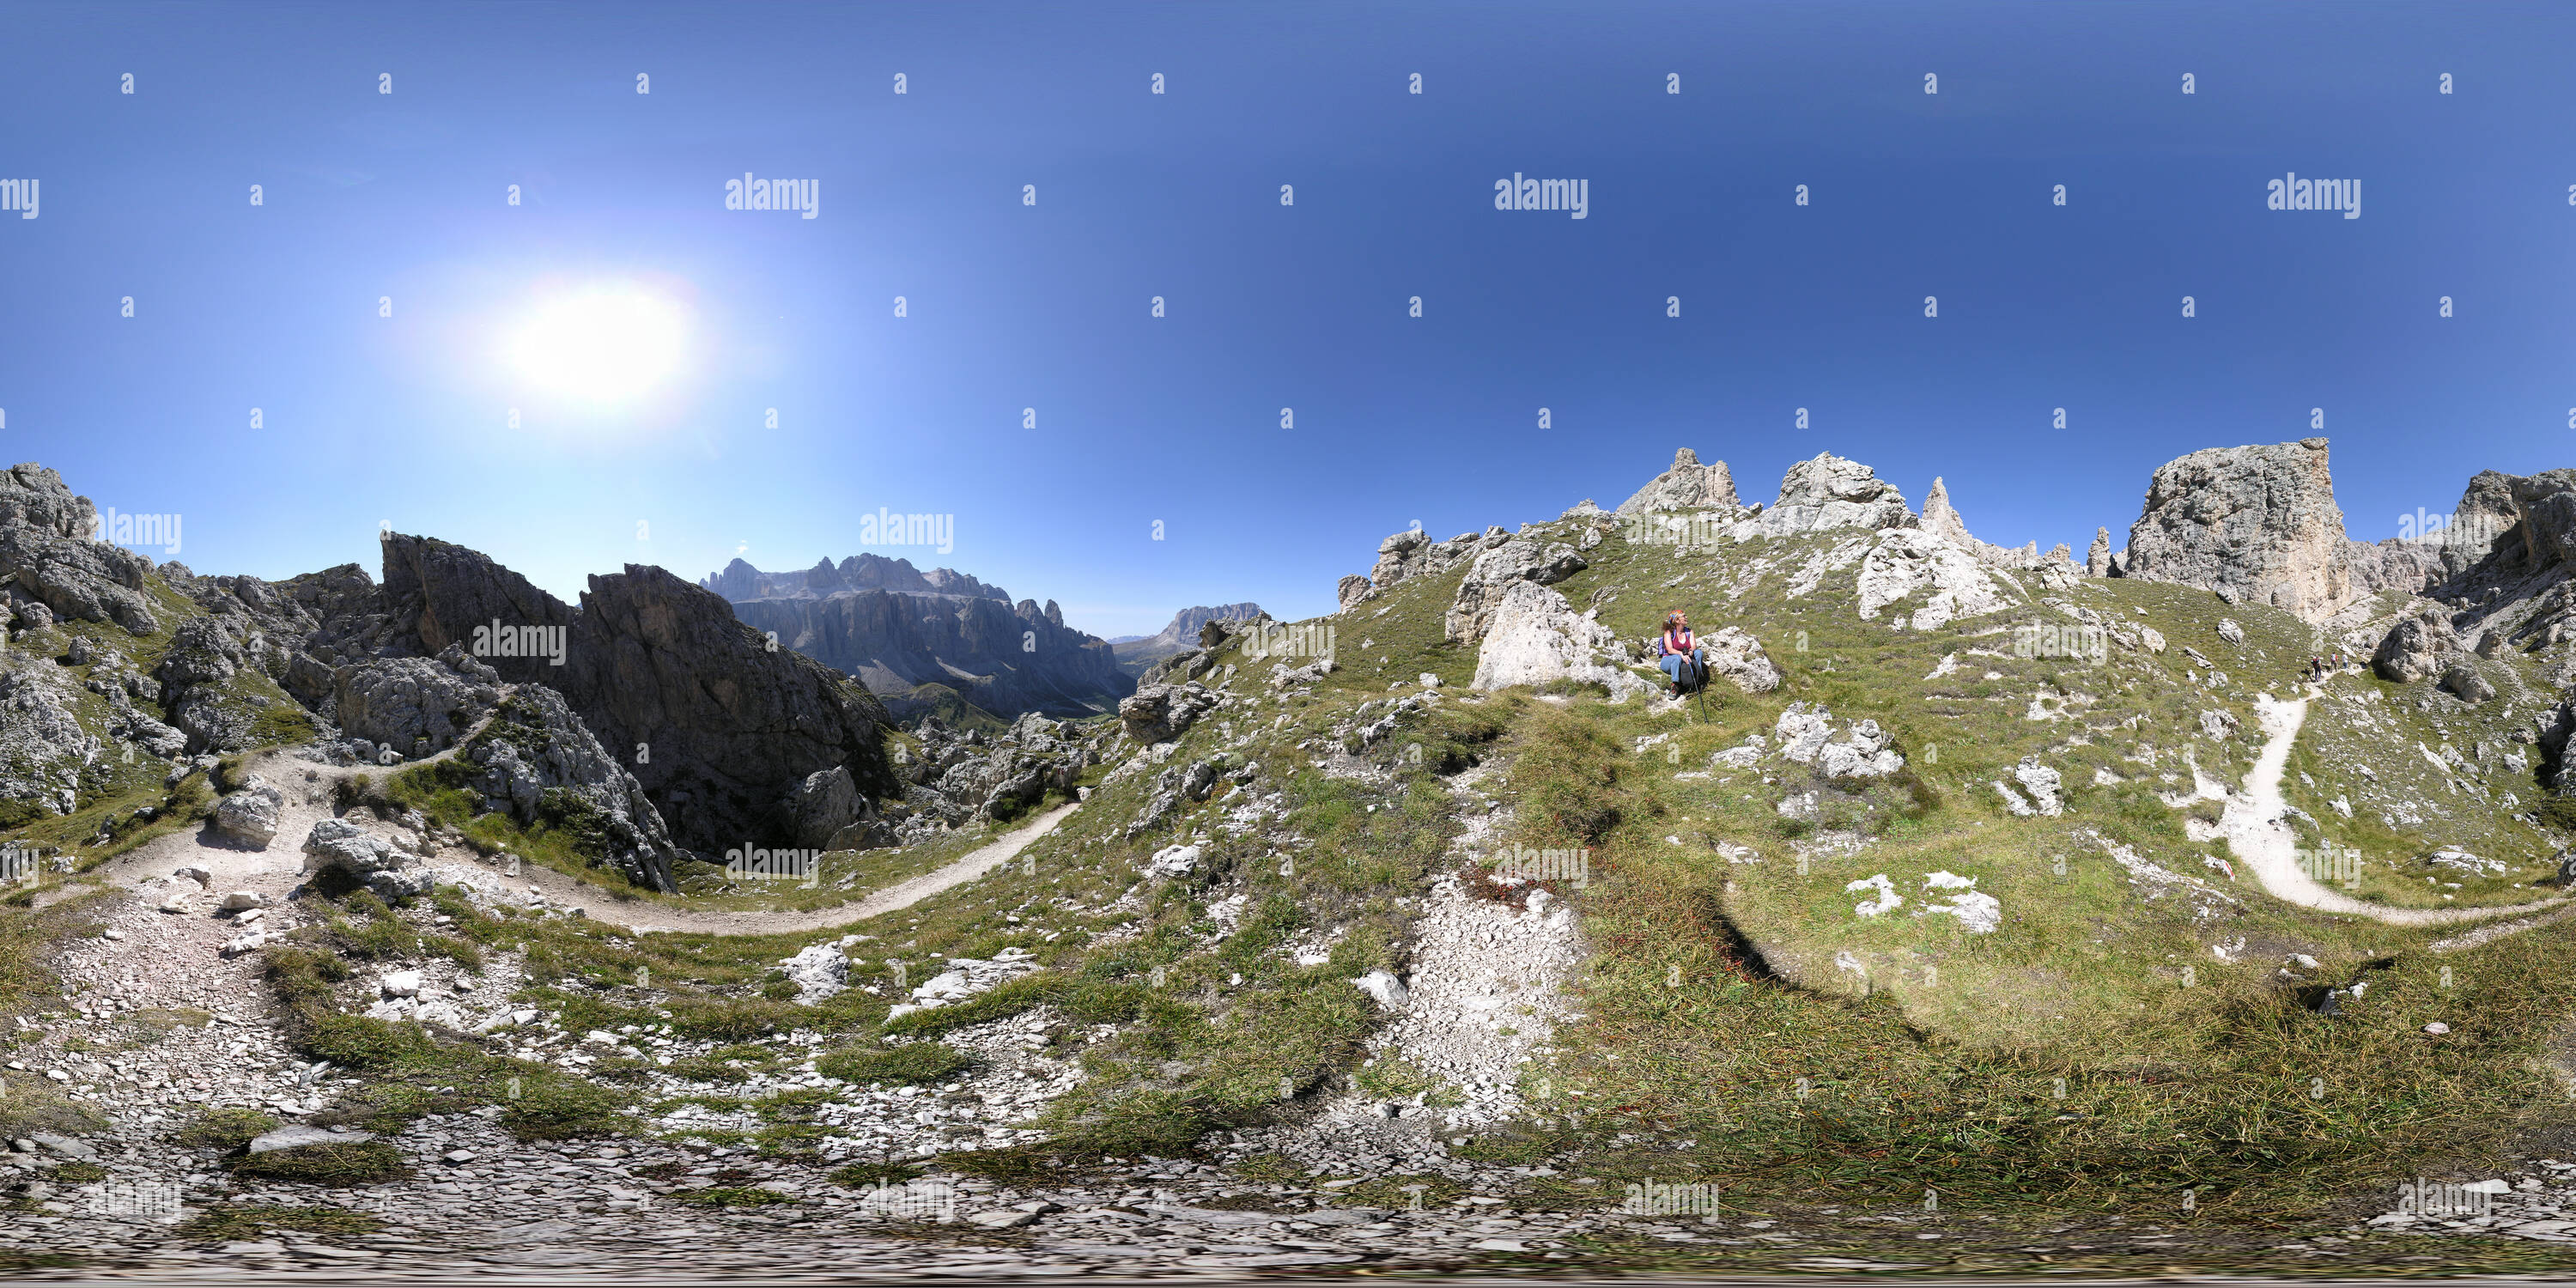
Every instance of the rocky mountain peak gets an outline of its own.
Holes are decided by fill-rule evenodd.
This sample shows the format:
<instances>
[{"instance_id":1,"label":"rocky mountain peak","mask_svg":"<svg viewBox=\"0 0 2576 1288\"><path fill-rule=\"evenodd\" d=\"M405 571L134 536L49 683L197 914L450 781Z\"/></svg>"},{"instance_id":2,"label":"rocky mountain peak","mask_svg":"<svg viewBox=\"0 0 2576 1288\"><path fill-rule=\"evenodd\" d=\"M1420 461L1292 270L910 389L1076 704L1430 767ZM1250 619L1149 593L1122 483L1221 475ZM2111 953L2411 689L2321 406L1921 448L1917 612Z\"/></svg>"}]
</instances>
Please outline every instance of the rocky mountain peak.
<instances>
[{"instance_id":1,"label":"rocky mountain peak","mask_svg":"<svg viewBox=\"0 0 2576 1288\"><path fill-rule=\"evenodd\" d=\"M1676 452L1672 466L1620 505L1617 514L1741 507L1730 472L1723 460L1701 465L1694 450L1684 446Z\"/></svg>"},{"instance_id":2,"label":"rocky mountain peak","mask_svg":"<svg viewBox=\"0 0 2576 1288\"><path fill-rule=\"evenodd\" d=\"M2141 516L2131 528L2125 576L2204 587L2233 602L2265 603L2320 623L2354 599L2343 517L2334 499L2326 438L2312 437L2288 443L2206 449L2172 460L2154 473Z\"/></svg>"}]
</instances>

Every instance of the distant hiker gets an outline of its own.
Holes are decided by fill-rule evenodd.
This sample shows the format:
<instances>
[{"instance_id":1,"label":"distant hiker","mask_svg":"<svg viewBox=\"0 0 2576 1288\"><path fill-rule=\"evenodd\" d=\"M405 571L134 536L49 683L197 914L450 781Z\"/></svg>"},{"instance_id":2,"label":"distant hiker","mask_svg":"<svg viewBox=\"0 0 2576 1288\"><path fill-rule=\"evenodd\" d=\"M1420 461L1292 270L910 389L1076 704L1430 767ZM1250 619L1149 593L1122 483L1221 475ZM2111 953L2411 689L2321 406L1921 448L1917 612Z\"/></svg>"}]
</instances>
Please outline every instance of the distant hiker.
<instances>
[{"instance_id":1,"label":"distant hiker","mask_svg":"<svg viewBox=\"0 0 2576 1288\"><path fill-rule=\"evenodd\" d=\"M1669 614L1657 643L1660 666L1670 678L1669 695L1678 696L1685 691L1686 675L1688 688L1696 689L1705 681L1705 652L1695 643L1695 637L1687 623L1686 614L1678 610Z\"/></svg>"}]
</instances>

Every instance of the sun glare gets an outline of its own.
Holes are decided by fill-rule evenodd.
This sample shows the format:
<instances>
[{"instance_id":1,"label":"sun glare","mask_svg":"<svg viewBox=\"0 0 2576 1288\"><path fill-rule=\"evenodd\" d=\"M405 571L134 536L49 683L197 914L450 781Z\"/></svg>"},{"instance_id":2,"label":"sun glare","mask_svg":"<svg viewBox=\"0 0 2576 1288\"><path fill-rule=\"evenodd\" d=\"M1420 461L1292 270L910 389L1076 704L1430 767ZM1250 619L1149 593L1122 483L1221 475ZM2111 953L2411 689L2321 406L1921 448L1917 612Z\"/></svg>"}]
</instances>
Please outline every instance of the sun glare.
<instances>
[{"instance_id":1,"label":"sun glare","mask_svg":"<svg viewBox=\"0 0 2576 1288\"><path fill-rule=\"evenodd\" d=\"M597 402L618 402L644 394L674 373L681 359L686 331L682 310L672 302L629 288L605 288L559 298L544 304L516 335L513 350L520 372L556 393Z\"/></svg>"}]
</instances>

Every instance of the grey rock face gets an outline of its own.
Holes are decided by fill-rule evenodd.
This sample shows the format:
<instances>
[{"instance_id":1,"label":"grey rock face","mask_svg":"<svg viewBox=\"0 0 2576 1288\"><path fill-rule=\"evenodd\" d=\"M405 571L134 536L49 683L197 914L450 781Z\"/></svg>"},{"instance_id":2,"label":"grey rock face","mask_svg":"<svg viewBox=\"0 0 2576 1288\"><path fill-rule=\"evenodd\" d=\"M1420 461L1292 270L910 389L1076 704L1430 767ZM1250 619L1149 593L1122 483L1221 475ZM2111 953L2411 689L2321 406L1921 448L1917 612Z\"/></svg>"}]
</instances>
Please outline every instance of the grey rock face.
<instances>
[{"instance_id":1,"label":"grey rock face","mask_svg":"<svg viewBox=\"0 0 2576 1288\"><path fill-rule=\"evenodd\" d=\"M1575 613L1562 594L1529 578L1506 581L1491 614L1490 628L1482 633L1472 688L1489 691L1516 686L1541 687L1560 680L1604 685L1616 702L1650 690L1651 686L1617 663L1620 647L1614 632L1591 617Z\"/></svg>"},{"instance_id":2,"label":"grey rock face","mask_svg":"<svg viewBox=\"0 0 2576 1288\"><path fill-rule=\"evenodd\" d=\"M391 871L409 865L412 857L396 850L391 842L343 819L332 818L316 822L300 849L306 857L303 870L309 874L336 869L362 880L378 872Z\"/></svg>"},{"instance_id":3,"label":"grey rock face","mask_svg":"<svg viewBox=\"0 0 2576 1288\"><path fill-rule=\"evenodd\" d=\"M1475 533L1463 533L1447 541L1434 541L1420 530L1407 530L1390 535L1379 545L1379 557L1368 578L1380 591L1409 578L1439 574L1488 547L1487 539ZM1501 544L1498 538L1489 544Z\"/></svg>"},{"instance_id":4,"label":"grey rock face","mask_svg":"<svg viewBox=\"0 0 2576 1288\"><path fill-rule=\"evenodd\" d=\"M245 616L220 614L188 620L176 630L171 647L153 673L160 686L160 700L173 725L186 736L189 751L200 754L244 749L254 742L253 726L268 699L233 681L245 671L265 672L270 665L282 665L283 652L255 621Z\"/></svg>"},{"instance_id":5,"label":"grey rock face","mask_svg":"<svg viewBox=\"0 0 2576 1288\"><path fill-rule=\"evenodd\" d=\"M1149 744L1175 737L1188 728L1201 714L1217 706L1218 698L1202 686L1192 683L1183 685L1149 684L1119 704L1119 716L1128 734L1139 742Z\"/></svg>"},{"instance_id":6,"label":"grey rock face","mask_svg":"<svg viewBox=\"0 0 2576 1288\"><path fill-rule=\"evenodd\" d=\"M2407 684L2441 673L2460 653L2457 637L2447 614L2430 605L2391 629L2373 654L2372 667L2381 678Z\"/></svg>"},{"instance_id":7,"label":"grey rock face","mask_svg":"<svg viewBox=\"0 0 2576 1288\"><path fill-rule=\"evenodd\" d=\"M2463 701L2474 705L2488 701L2495 697L2497 692L2493 685L2482 677L2475 668L2465 663L2454 663L2445 671L2441 683L2442 688L2452 693Z\"/></svg>"},{"instance_id":8,"label":"grey rock face","mask_svg":"<svg viewBox=\"0 0 2576 1288\"><path fill-rule=\"evenodd\" d=\"M867 810L867 799L858 792L845 765L810 774L792 795L786 808L793 830L794 848L825 849L841 830L860 820Z\"/></svg>"},{"instance_id":9,"label":"grey rock face","mask_svg":"<svg viewBox=\"0 0 2576 1288\"><path fill-rule=\"evenodd\" d=\"M33 464L22 464L0 474L0 584L46 608L52 619L112 622L139 636L159 629L142 589L152 561L131 551L88 539L97 531L97 513L88 499L74 495L55 471Z\"/></svg>"},{"instance_id":10,"label":"grey rock face","mask_svg":"<svg viewBox=\"0 0 2576 1288\"><path fill-rule=\"evenodd\" d=\"M1446 636L1453 643L1474 644L1482 638L1507 589L1519 581L1551 586L1589 565L1571 544L1538 542L1514 536L1479 555L1462 581L1444 621Z\"/></svg>"},{"instance_id":11,"label":"grey rock face","mask_svg":"<svg viewBox=\"0 0 2576 1288\"><path fill-rule=\"evenodd\" d=\"M227 797L217 806L213 820L215 830L254 849L266 849L278 830L280 812L284 803L283 794L276 788L254 777L244 789Z\"/></svg>"},{"instance_id":12,"label":"grey rock face","mask_svg":"<svg viewBox=\"0 0 2576 1288\"><path fill-rule=\"evenodd\" d=\"M1678 449L1671 467L1646 485L1618 507L1615 513L1625 515L1699 509L1742 509L1730 472L1723 460L1701 465L1692 448Z\"/></svg>"},{"instance_id":13,"label":"grey rock face","mask_svg":"<svg viewBox=\"0 0 2576 1288\"><path fill-rule=\"evenodd\" d=\"M2331 615L2353 599L2342 513L2334 502L2326 438L2308 438L2293 443L2203 450L2172 461L2155 471L2141 517L2131 528L2126 576L2203 587L2235 602L2263 603L2290 611L2313 623Z\"/></svg>"},{"instance_id":14,"label":"grey rock face","mask_svg":"<svg viewBox=\"0 0 2576 1288\"><path fill-rule=\"evenodd\" d=\"M2087 556L2087 575L2096 578L2107 578L2114 575L2113 559L2107 527L2098 527Z\"/></svg>"},{"instance_id":15,"label":"grey rock face","mask_svg":"<svg viewBox=\"0 0 2576 1288\"><path fill-rule=\"evenodd\" d=\"M1808 532L1841 528L1881 529L1917 526L1918 520L1896 487L1875 477L1874 470L1863 464L1821 452L1815 459L1794 463L1784 475L1777 503L1757 517L1738 524L1733 531L1739 541L1757 536L1782 537Z\"/></svg>"},{"instance_id":16,"label":"grey rock face","mask_svg":"<svg viewBox=\"0 0 2576 1288\"><path fill-rule=\"evenodd\" d=\"M1782 682L1782 673L1768 657L1758 639L1738 627L1730 626L1698 640L1704 650L1710 673L1727 679L1745 693L1774 692Z\"/></svg>"},{"instance_id":17,"label":"grey rock face","mask_svg":"<svg viewBox=\"0 0 2576 1288\"><path fill-rule=\"evenodd\" d=\"M718 852L748 836L783 834L780 800L815 771L846 764L860 788L875 796L894 789L877 739L885 711L864 689L810 658L778 647L737 620L725 601L658 568L628 564L623 574L593 576L569 635L566 666L552 669L544 660L503 659L493 665L508 680L513 665L536 673L537 682L556 689L602 746L613 749L686 843ZM459 602L483 602L495 592L460 592ZM424 584L433 605L445 595L435 583ZM500 589L518 580L508 573Z\"/></svg>"},{"instance_id":18,"label":"grey rock face","mask_svg":"<svg viewBox=\"0 0 2576 1288\"><path fill-rule=\"evenodd\" d=\"M483 794L487 808L505 812L523 825L549 818L595 829L608 863L637 883L667 892L675 890L671 865L681 855L647 789L604 748L561 695L541 685L523 685L499 707L490 725L458 755L479 770L470 784ZM736 836L734 844L758 837Z\"/></svg>"},{"instance_id":19,"label":"grey rock face","mask_svg":"<svg viewBox=\"0 0 2576 1288\"><path fill-rule=\"evenodd\" d=\"M0 802L14 803L56 816L76 811L82 771L100 755L100 742L82 728L72 714L73 695L46 682L50 678L29 668L0 672Z\"/></svg>"},{"instance_id":20,"label":"grey rock face","mask_svg":"<svg viewBox=\"0 0 2576 1288\"><path fill-rule=\"evenodd\" d=\"M462 646L450 644L436 659L390 658L339 668L333 676L334 710L345 732L396 750L410 758L426 757L454 746L502 700L496 671L464 653Z\"/></svg>"}]
</instances>

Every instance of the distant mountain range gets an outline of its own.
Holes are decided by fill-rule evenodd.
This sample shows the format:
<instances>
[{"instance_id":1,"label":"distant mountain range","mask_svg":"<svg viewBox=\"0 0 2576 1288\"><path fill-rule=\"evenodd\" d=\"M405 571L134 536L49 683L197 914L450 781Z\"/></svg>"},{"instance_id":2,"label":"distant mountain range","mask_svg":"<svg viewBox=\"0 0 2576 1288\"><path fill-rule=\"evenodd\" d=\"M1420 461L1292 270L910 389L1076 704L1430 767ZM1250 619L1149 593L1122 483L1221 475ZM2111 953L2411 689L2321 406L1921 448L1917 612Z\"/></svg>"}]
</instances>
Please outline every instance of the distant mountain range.
<instances>
[{"instance_id":1,"label":"distant mountain range","mask_svg":"<svg viewBox=\"0 0 2576 1288\"><path fill-rule=\"evenodd\" d=\"M1032 710L1063 719L1108 712L1135 688L1106 641L1066 626L1057 603L1023 599L1014 604L1003 589L947 568L919 571L907 560L862 553L835 564L827 558L799 573L767 573L739 559L698 583L729 601L740 621L776 636L779 644L857 678L899 718L954 706L948 694L1004 720Z\"/></svg>"},{"instance_id":2,"label":"distant mountain range","mask_svg":"<svg viewBox=\"0 0 2576 1288\"><path fill-rule=\"evenodd\" d=\"M1119 637L1109 641L1121 668L1131 676L1138 675L1154 662L1187 648L1196 648L1199 631L1210 620L1247 620L1266 615L1258 604L1247 602L1220 606L1195 606L1179 610L1171 622L1156 635Z\"/></svg>"}]
</instances>

